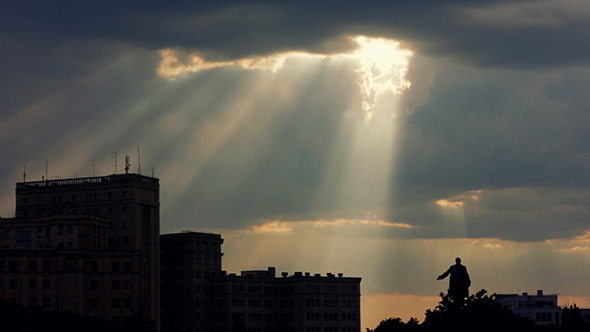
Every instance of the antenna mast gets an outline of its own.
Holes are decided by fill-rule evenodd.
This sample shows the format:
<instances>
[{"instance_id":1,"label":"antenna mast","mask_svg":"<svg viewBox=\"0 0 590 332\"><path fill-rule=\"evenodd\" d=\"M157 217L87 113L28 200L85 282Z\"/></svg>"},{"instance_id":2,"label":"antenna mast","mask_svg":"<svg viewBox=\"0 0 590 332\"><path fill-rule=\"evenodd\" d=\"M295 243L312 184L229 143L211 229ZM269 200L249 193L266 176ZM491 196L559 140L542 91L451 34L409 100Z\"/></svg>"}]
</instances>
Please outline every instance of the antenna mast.
<instances>
[{"instance_id":1,"label":"antenna mast","mask_svg":"<svg viewBox=\"0 0 590 332\"><path fill-rule=\"evenodd\" d=\"M23 175L23 182L26 182L26 164L24 164Z\"/></svg>"},{"instance_id":2,"label":"antenna mast","mask_svg":"<svg viewBox=\"0 0 590 332\"><path fill-rule=\"evenodd\" d=\"M117 152L115 152L117 151L113 152L113 171L114 173L112 174L116 174L117 172Z\"/></svg>"},{"instance_id":3,"label":"antenna mast","mask_svg":"<svg viewBox=\"0 0 590 332\"><path fill-rule=\"evenodd\" d=\"M139 146L137 146L137 150L138 166L138 174L141 175L141 168L140 157L140 153Z\"/></svg>"},{"instance_id":4,"label":"antenna mast","mask_svg":"<svg viewBox=\"0 0 590 332\"><path fill-rule=\"evenodd\" d=\"M127 154L125 157L125 173L128 174L129 167L130 167L129 161L129 157Z\"/></svg>"},{"instance_id":5,"label":"antenna mast","mask_svg":"<svg viewBox=\"0 0 590 332\"><path fill-rule=\"evenodd\" d=\"M45 168L45 179L48 180L49 180L48 173L48 159L46 159Z\"/></svg>"}]
</instances>

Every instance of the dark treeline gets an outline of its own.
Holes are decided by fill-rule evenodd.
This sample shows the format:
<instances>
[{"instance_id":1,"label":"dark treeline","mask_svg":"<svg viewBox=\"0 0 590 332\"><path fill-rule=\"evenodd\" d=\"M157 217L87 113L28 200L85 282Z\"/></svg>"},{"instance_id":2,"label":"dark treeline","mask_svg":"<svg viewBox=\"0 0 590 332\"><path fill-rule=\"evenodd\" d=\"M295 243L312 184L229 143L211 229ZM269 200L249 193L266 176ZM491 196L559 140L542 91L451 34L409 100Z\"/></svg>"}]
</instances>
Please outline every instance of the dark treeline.
<instances>
[{"instance_id":1,"label":"dark treeline","mask_svg":"<svg viewBox=\"0 0 590 332\"><path fill-rule=\"evenodd\" d=\"M0 331L13 332L29 332L48 331L71 332L135 332L154 332L153 324L139 316L128 319L124 324L111 321L101 320L97 318L87 317L74 314L70 312L53 312L41 309L40 307L27 307L10 303L6 301L0 301Z\"/></svg>"},{"instance_id":2,"label":"dark treeline","mask_svg":"<svg viewBox=\"0 0 590 332\"><path fill-rule=\"evenodd\" d=\"M499 303L495 301L495 294L488 296L486 290L482 290L466 299L464 303L456 303L447 295L441 294L441 300L435 309L426 311L424 322L420 323L415 317L404 323L400 318L391 318L385 319L373 330L367 328L367 332L439 331L545 331L549 332L558 331L590 331L590 326L583 318L579 309L575 307L563 308L561 326L536 326L532 320L515 316L510 310L505 308Z\"/></svg>"}]
</instances>

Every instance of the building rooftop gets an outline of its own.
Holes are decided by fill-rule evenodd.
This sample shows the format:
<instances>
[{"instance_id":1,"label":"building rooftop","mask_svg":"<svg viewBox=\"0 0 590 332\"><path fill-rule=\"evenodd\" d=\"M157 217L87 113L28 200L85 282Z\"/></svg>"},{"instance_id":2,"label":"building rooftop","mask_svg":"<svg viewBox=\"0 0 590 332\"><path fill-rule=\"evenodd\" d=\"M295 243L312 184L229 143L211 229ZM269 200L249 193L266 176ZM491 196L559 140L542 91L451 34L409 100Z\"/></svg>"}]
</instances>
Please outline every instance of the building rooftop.
<instances>
[{"instance_id":1,"label":"building rooftop","mask_svg":"<svg viewBox=\"0 0 590 332\"><path fill-rule=\"evenodd\" d=\"M113 175L91 177L75 178L59 179L35 181L17 182L16 185L16 189L41 188L48 187L52 188L58 186L67 186L87 184L94 184L98 183L103 184L111 182L116 182L134 180L140 180L143 182L158 184L159 179L136 174L111 174Z\"/></svg>"}]
</instances>

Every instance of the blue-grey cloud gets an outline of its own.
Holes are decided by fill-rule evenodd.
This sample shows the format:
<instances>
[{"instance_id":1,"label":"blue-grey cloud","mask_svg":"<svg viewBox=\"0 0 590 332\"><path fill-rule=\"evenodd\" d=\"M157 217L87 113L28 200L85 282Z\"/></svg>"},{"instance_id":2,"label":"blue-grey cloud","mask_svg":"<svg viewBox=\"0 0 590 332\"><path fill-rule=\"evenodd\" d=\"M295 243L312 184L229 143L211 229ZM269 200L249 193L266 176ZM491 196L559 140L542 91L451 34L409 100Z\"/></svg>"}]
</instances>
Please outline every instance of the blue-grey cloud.
<instances>
[{"instance_id":1,"label":"blue-grey cloud","mask_svg":"<svg viewBox=\"0 0 590 332\"><path fill-rule=\"evenodd\" d=\"M212 57L231 58L289 50L302 50L323 52L352 47L340 37L347 34L361 34L385 36L406 42L421 53L449 57L479 65L527 68L587 63L589 48L584 34L578 32L588 30L590 11L586 2L571 0L564 4L541 0L524 2L504 1L476 1L425 1L409 3L401 1L374 1L370 3L360 3L356 1L284 1L279 3L260 1L187 2L183 1L155 2L102 1L94 4L65 1L52 2L32 1L4 3L1 8L2 32L16 38L31 38L39 42L61 42L72 39L115 40L153 49L172 47L196 49Z\"/></svg>"}]
</instances>

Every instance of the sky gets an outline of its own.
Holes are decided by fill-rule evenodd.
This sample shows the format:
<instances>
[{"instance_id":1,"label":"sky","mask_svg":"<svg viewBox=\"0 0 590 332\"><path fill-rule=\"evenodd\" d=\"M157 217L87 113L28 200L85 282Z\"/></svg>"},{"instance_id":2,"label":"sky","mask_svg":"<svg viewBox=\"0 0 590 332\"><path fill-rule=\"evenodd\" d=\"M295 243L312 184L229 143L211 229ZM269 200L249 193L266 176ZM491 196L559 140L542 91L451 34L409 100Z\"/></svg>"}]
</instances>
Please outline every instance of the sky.
<instances>
[{"instance_id":1,"label":"sky","mask_svg":"<svg viewBox=\"0 0 590 332\"><path fill-rule=\"evenodd\" d=\"M160 178L161 233L189 230L219 233L225 239L223 265L228 272L276 267L278 272L342 273L346 276L361 277L361 329L376 327L381 319L392 317L424 319L424 311L434 308L448 284L435 278L461 257L472 278L471 293L485 288L489 293L533 293L539 289L559 295L561 305L590 306L590 65L590 3L584 0L476 1L194 1L89 1L2 1L0 8L0 217L13 217L15 182L123 173L125 156L129 156L132 172Z\"/></svg>"}]
</instances>

